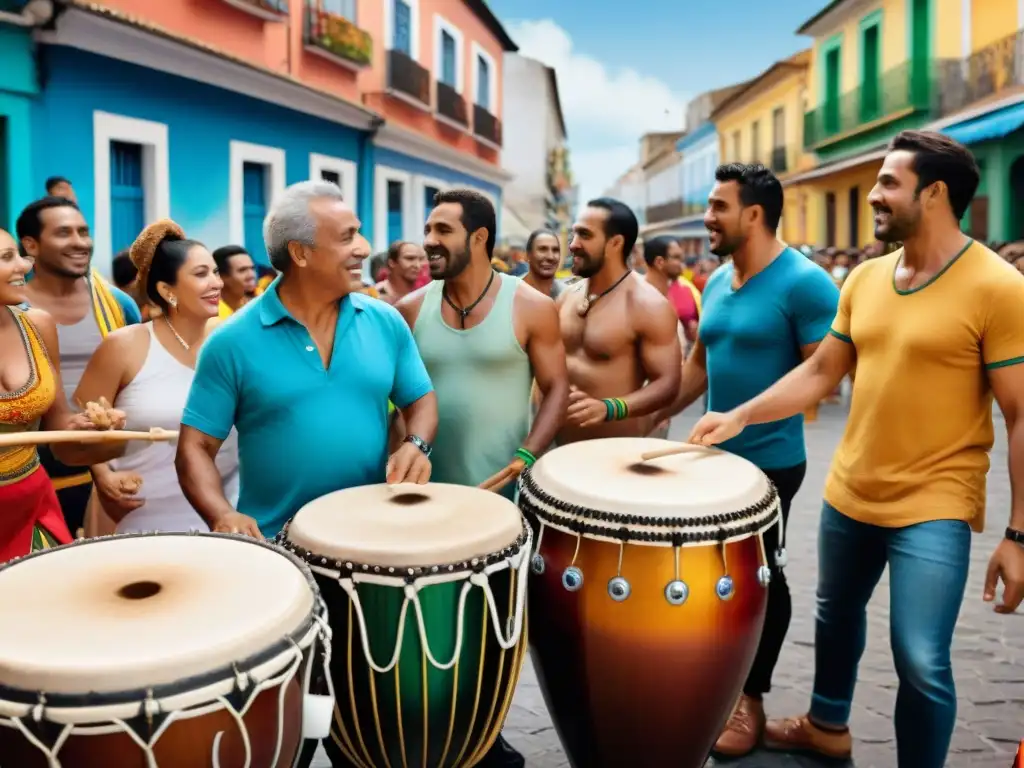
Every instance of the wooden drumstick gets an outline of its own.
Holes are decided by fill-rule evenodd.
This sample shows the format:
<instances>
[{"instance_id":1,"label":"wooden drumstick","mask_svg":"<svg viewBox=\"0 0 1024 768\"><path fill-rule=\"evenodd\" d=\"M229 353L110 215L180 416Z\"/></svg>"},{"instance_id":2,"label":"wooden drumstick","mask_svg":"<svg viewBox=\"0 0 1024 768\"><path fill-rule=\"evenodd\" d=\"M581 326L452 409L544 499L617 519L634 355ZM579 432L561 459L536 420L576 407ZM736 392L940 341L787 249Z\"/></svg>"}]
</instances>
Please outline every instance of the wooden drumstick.
<instances>
[{"instance_id":1,"label":"wooden drumstick","mask_svg":"<svg viewBox=\"0 0 1024 768\"><path fill-rule=\"evenodd\" d=\"M64 443L95 443L125 441L148 441L153 442L172 441L178 438L180 432L156 428L152 428L148 431L102 430L64 430L21 432L0 434L0 448L13 446Z\"/></svg>"},{"instance_id":2,"label":"wooden drumstick","mask_svg":"<svg viewBox=\"0 0 1024 768\"><path fill-rule=\"evenodd\" d=\"M641 456L641 460L645 462L656 459L681 454L686 452L692 449L702 447L688 443L682 443L672 447L645 452Z\"/></svg>"}]
</instances>

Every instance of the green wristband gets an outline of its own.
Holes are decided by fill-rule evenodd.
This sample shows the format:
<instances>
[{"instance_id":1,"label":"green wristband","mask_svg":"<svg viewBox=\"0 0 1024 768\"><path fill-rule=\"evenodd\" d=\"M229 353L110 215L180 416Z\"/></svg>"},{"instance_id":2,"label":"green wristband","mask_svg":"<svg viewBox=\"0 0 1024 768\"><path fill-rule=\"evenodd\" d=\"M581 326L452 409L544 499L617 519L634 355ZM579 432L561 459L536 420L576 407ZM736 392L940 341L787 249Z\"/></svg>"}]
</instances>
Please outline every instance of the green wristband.
<instances>
[{"instance_id":1,"label":"green wristband","mask_svg":"<svg viewBox=\"0 0 1024 768\"><path fill-rule=\"evenodd\" d=\"M527 449L520 447L515 452L515 456L523 460L527 467L531 467L537 462L537 457Z\"/></svg>"}]
</instances>

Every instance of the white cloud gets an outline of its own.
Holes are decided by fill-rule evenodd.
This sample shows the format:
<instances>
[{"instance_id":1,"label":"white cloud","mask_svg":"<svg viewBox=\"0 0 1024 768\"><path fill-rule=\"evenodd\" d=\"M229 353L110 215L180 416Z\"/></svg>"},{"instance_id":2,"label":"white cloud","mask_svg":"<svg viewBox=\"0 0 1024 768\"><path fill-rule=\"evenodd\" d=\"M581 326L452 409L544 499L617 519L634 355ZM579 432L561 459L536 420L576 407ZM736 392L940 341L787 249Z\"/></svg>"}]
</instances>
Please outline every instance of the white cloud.
<instances>
[{"instance_id":1,"label":"white cloud","mask_svg":"<svg viewBox=\"0 0 1024 768\"><path fill-rule=\"evenodd\" d=\"M566 119L574 173L579 184L581 199L585 200L603 193L638 157L638 139L648 131L677 130L683 127L686 96L674 93L668 85L658 79L627 69L611 71L599 60L575 51L572 38L564 29L549 19L515 22L508 25L509 32L520 48L520 55L535 59L556 70L562 107Z\"/></svg>"}]
</instances>

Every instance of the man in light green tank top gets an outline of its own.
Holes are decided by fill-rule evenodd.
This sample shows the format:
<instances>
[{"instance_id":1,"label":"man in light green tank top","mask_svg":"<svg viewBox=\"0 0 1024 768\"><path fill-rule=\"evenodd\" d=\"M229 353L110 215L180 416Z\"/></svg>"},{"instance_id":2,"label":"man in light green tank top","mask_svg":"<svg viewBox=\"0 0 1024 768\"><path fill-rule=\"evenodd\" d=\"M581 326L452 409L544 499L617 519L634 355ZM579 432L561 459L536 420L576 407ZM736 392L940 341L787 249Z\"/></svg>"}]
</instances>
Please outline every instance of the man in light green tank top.
<instances>
[{"instance_id":1,"label":"man in light green tank top","mask_svg":"<svg viewBox=\"0 0 1024 768\"><path fill-rule=\"evenodd\" d=\"M517 278L496 272L491 265L495 241L496 217L492 203L479 193L469 190L451 190L438 194L426 224L424 245L433 282L400 300L395 306L409 324L437 396L439 421L432 454L432 481L484 487L513 499L517 475L549 445L560 427L567 408L569 388L563 344L554 302ZM511 768L524 765L523 758L500 737L479 765L483 768ZM531 425L531 389L535 379L545 400Z\"/></svg>"}]
</instances>

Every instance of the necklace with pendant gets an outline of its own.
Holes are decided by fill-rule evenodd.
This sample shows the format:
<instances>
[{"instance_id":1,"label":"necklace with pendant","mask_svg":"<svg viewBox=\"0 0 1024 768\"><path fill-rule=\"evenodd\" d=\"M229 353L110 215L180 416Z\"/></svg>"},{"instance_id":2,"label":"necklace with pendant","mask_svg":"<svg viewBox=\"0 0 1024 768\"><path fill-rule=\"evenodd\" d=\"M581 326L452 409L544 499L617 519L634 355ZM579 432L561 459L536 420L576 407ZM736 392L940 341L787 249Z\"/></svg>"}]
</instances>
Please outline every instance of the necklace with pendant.
<instances>
[{"instance_id":1,"label":"necklace with pendant","mask_svg":"<svg viewBox=\"0 0 1024 768\"><path fill-rule=\"evenodd\" d=\"M627 270L623 275L610 286L599 294L590 294L585 297L578 308L577 312L580 317L586 317L593 306L596 302L610 293L617 287L631 274L631 270Z\"/></svg>"},{"instance_id":2,"label":"necklace with pendant","mask_svg":"<svg viewBox=\"0 0 1024 768\"><path fill-rule=\"evenodd\" d=\"M169 318L165 315L163 315L166 324L174 336L181 345L186 351L190 351L190 346L178 333L172 324Z\"/></svg>"},{"instance_id":3,"label":"necklace with pendant","mask_svg":"<svg viewBox=\"0 0 1024 768\"><path fill-rule=\"evenodd\" d=\"M496 272L492 269L488 282L482 292L475 301L463 308L455 304L448 295L446 285L442 290L442 296L447 304L459 315L462 329L465 329L466 323L466 319L471 312L483 299L487 294L493 282Z\"/></svg>"}]
</instances>

